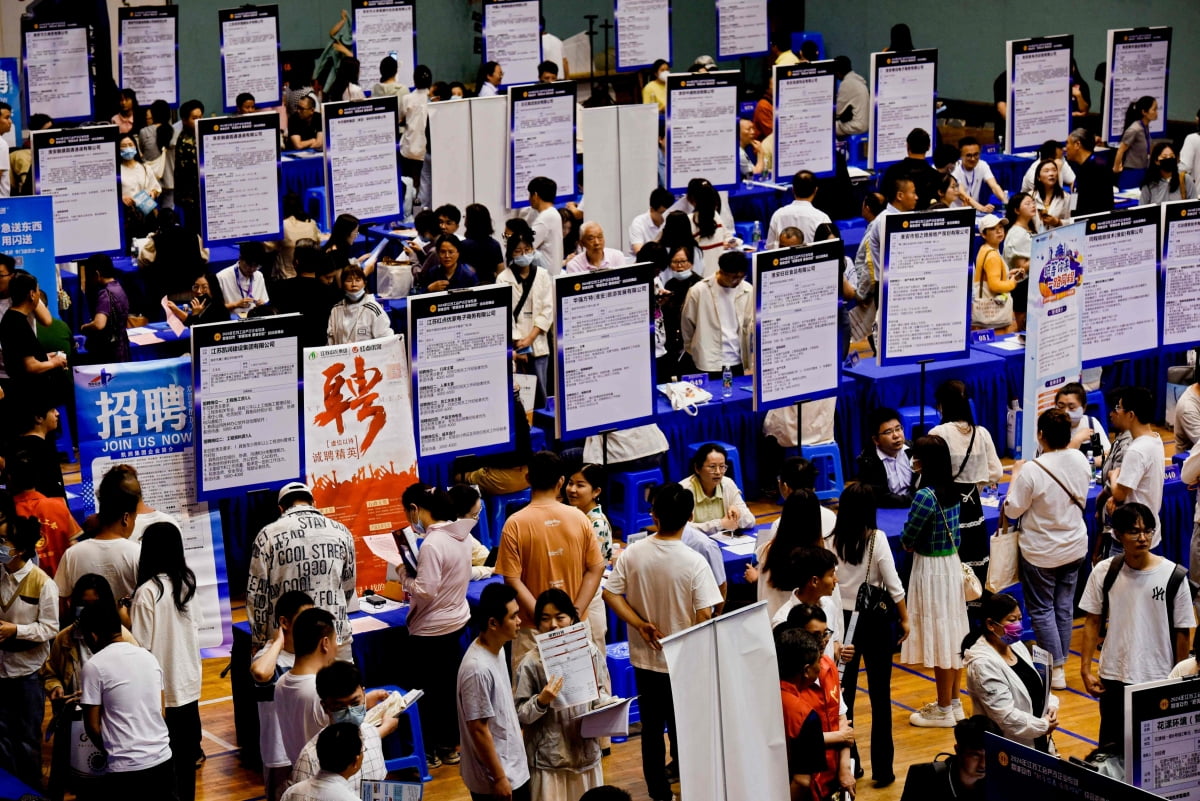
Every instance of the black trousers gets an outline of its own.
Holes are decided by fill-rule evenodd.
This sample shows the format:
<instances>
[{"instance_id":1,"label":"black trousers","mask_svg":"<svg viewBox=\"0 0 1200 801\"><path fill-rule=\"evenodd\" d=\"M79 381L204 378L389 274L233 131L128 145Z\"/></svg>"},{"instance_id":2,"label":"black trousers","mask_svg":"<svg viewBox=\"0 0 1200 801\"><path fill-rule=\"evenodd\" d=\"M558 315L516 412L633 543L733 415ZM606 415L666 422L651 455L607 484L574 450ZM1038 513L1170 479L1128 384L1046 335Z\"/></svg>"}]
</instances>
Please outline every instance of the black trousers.
<instances>
[{"instance_id":1,"label":"black trousers","mask_svg":"<svg viewBox=\"0 0 1200 801\"><path fill-rule=\"evenodd\" d=\"M894 745L892 735L892 717L890 685L894 647L894 634L889 627L870 626L860 616L854 639L855 655L846 666L842 679L843 699L847 707L847 716L852 722L855 718L854 707L857 688L857 678L860 664L865 664L872 717L870 744L870 760L873 779L883 779L893 776ZM844 611L844 623L848 628L851 612Z\"/></svg>"},{"instance_id":2,"label":"black trousers","mask_svg":"<svg viewBox=\"0 0 1200 801\"><path fill-rule=\"evenodd\" d=\"M665 763L666 750L662 734L665 726L669 734L671 743L670 748L672 760L678 764L677 734L669 674L634 667L642 729L641 740L641 753L643 764L643 775L651 801L668 801L672 796Z\"/></svg>"},{"instance_id":3,"label":"black trousers","mask_svg":"<svg viewBox=\"0 0 1200 801\"><path fill-rule=\"evenodd\" d=\"M200 753L201 723L197 701L178 707L167 707L165 719L167 725L173 758L170 762L174 767L173 773L175 793L179 801L193 801L195 797L196 761Z\"/></svg>"},{"instance_id":4,"label":"black trousers","mask_svg":"<svg viewBox=\"0 0 1200 801\"><path fill-rule=\"evenodd\" d=\"M154 767L142 770L108 774L102 781L105 788L105 797L112 799L154 799L158 801L178 801L175 788L173 764L177 760L173 758Z\"/></svg>"},{"instance_id":5,"label":"black trousers","mask_svg":"<svg viewBox=\"0 0 1200 801\"><path fill-rule=\"evenodd\" d=\"M458 670L462 659L461 641L466 627L447 634L435 636L410 636L413 652L421 656L413 663L413 687L424 690L424 696L418 701L420 716L425 728L426 750L432 754L438 749L448 750L456 748L459 743L456 706L456 686Z\"/></svg>"}]
</instances>

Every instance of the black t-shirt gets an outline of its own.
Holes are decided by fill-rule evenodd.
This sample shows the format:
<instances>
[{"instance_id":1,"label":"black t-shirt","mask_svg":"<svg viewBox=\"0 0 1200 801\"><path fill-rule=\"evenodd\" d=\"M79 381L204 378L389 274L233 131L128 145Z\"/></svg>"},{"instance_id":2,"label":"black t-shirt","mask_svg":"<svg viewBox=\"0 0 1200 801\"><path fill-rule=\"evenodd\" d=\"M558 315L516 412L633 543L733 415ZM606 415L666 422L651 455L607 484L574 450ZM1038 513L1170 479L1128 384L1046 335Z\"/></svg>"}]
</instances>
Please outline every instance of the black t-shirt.
<instances>
[{"instance_id":1,"label":"black t-shirt","mask_svg":"<svg viewBox=\"0 0 1200 801\"><path fill-rule=\"evenodd\" d=\"M29 458L32 466L32 478L34 489L48 497L66 497L65 489L56 446L49 440L33 435L22 435L13 442L9 457L23 454Z\"/></svg>"},{"instance_id":2,"label":"black t-shirt","mask_svg":"<svg viewBox=\"0 0 1200 801\"><path fill-rule=\"evenodd\" d=\"M1032 701L1032 710L1034 715L1039 717L1044 713L1045 703L1045 687L1040 676L1033 667L1019 657L1012 669L1025 687Z\"/></svg>"},{"instance_id":3,"label":"black t-shirt","mask_svg":"<svg viewBox=\"0 0 1200 801\"><path fill-rule=\"evenodd\" d=\"M327 344L327 327L331 309L342 299L343 294L336 286L323 284L319 279L299 276L276 283L271 292L272 304L283 313L300 313L302 317L302 345L306 347L320 347Z\"/></svg>"},{"instance_id":4,"label":"black t-shirt","mask_svg":"<svg viewBox=\"0 0 1200 801\"><path fill-rule=\"evenodd\" d=\"M887 168L880 184L880 190L890 199L895 181L904 178L912 180L918 197L917 210L926 209L936 196L937 181L942 177L931 164L924 159L907 157Z\"/></svg>"},{"instance_id":5,"label":"black t-shirt","mask_svg":"<svg viewBox=\"0 0 1200 801\"><path fill-rule=\"evenodd\" d=\"M26 369L25 360L27 356L33 356L40 361L47 360L47 353L39 342L26 314L10 308L0 321L0 347L4 354L6 370L12 379L25 379L31 376Z\"/></svg>"},{"instance_id":6,"label":"black t-shirt","mask_svg":"<svg viewBox=\"0 0 1200 801\"><path fill-rule=\"evenodd\" d=\"M322 120L320 112L316 112L306 121L296 114L290 115L288 119L288 131L289 141L291 136L298 136L302 142L315 138L316 134L322 130Z\"/></svg>"}]
</instances>

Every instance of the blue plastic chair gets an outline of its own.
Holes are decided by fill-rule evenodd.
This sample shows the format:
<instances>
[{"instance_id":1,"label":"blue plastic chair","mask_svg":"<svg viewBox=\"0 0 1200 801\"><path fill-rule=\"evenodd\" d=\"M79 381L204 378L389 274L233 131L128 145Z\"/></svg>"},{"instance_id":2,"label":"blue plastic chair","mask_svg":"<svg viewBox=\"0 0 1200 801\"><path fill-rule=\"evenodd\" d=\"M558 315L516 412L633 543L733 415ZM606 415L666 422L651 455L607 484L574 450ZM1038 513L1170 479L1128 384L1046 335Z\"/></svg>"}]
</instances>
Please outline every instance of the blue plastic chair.
<instances>
[{"instance_id":1,"label":"blue plastic chair","mask_svg":"<svg viewBox=\"0 0 1200 801\"><path fill-rule=\"evenodd\" d=\"M490 548L496 547L499 543L504 525L508 517L528 504L531 499L531 492L528 488L518 492L501 495L485 495L485 504L489 518L488 525L489 541L482 543Z\"/></svg>"},{"instance_id":2,"label":"blue plastic chair","mask_svg":"<svg viewBox=\"0 0 1200 801\"><path fill-rule=\"evenodd\" d=\"M849 152L848 163L852 165L864 165L868 162L866 149L869 143L869 134L864 133L860 134L853 134L848 137L847 141Z\"/></svg>"},{"instance_id":3,"label":"blue plastic chair","mask_svg":"<svg viewBox=\"0 0 1200 801\"><path fill-rule=\"evenodd\" d=\"M823 37L822 33L813 31L802 31L798 32L793 32L791 42L793 52L799 54L803 43L807 41L812 41L817 44L818 52L818 58L823 59L826 57Z\"/></svg>"},{"instance_id":4,"label":"blue plastic chair","mask_svg":"<svg viewBox=\"0 0 1200 801\"><path fill-rule=\"evenodd\" d=\"M838 499L844 485L844 479L840 449L836 442L801 446L801 453L815 468L817 472L815 494L821 501Z\"/></svg>"},{"instance_id":5,"label":"blue plastic chair","mask_svg":"<svg viewBox=\"0 0 1200 801\"><path fill-rule=\"evenodd\" d=\"M60 456L65 455L68 462L75 462L74 442L72 421L65 405L57 408L59 423L59 433L56 443L56 450Z\"/></svg>"},{"instance_id":6,"label":"blue plastic chair","mask_svg":"<svg viewBox=\"0 0 1200 801\"><path fill-rule=\"evenodd\" d=\"M726 451L728 468L725 475L736 482L741 474L740 456L737 446L726 442L715 440L708 440L697 443L691 443L686 446L685 457L686 471L691 474L690 462L702 445L711 443L721 446Z\"/></svg>"},{"instance_id":7,"label":"blue plastic chair","mask_svg":"<svg viewBox=\"0 0 1200 801\"><path fill-rule=\"evenodd\" d=\"M1023 449L1022 445L1023 431L1023 410L1018 410L1015 415L1014 432L1014 446L1012 450L1012 458L1020 460L1023 456Z\"/></svg>"},{"instance_id":8,"label":"blue plastic chair","mask_svg":"<svg viewBox=\"0 0 1200 801\"><path fill-rule=\"evenodd\" d=\"M634 669L630 662L628 641L607 644L606 649L606 659L611 681L611 690L614 696L624 698L632 698L636 696L637 692ZM640 713L637 699L629 705L629 724L640 722ZM627 741L626 737L612 737L614 743Z\"/></svg>"},{"instance_id":9,"label":"blue plastic chair","mask_svg":"<svg viewBox=\"0 0 1200 801\"><path fill-rule=\"evenodd\" d=\"M623 535L627 537L631 533L654 525L650 513L650 504L647 498L649 488L663 483L664 479L661 470L656 468L650 470L621 472L609 476L609 498L606 506L608 519L620 529Z\"/></svg>"},{"instance_id":10,"label":"blue plastic chair","mask_svg":"<svg viewBox=\"0 0 1200 801\"><path fill-rule=\"evenodd\" d=\"M429 772L419 713L418 705L414 703L399 714L401 724L408 723L408 736L406 740L402 733L403 726L399 727L396 732L382 741L386 767L389 772L407 769L416 769L422 782L429 782L433 779ZM411 748L411 754L393 755L400 743ZM399 692L402 696L406 691L396 686L387 685L380 688L391 692Z\"/></svg>"},{"instance_id":11,"label":"blue plastic chair","mask_svg":"<svg viewBox=\"0 0 1200 801\"><path fill-rule=\"evenodd\" d=\"M1184 463L1189 456L1189 452L1185 451L1176 453L1172 456L1172 464L1179 468L1181 470Z\"/></svg>"},{"instance_id":12,"label":"blue plastic chair","mask_svg":"<svg viewBox=\"0 0 1200 801\"><path fill-rule=\"evenodd\" d=\"M1146 171L1144 168L1135 168L1125 167L1121 172L1117 174L1117 185L1120 190L1126 190L1138 188L1140 186Z\"/></svg>"},{"instance_id":13,"label":"blue plastic chair","mask_svg":"<svg viewBox=\"0 0 1200 801\"><path fill-rule=\"evenodd\" d=\"M546 433L541 427L535 426L530 426L530 442L531 450L535 452L546 449Z\"/></svg>"},{"instance_id":14,"label":"blue plastic chair","mask_svg":"<svg viewBox=\"0 0 1200 801\"><path fill-rule=\"evenodd\" d=\"M319 229L327 234L330 230L327 214L325 186L307 188L304 193L303 201L305 209L311 217L316 219Z\"/></svg>"},{"instance_id":15,"label":"blue plastic chair","mask_svg":"<svg viewBox=\"0 0 1200 801\"><path fill-rule=\"evenodd\" d=\"M1104 393L1099 389L1087 392L1086 401L1086 412L1097 419L1102 427L1106 429L1109 424L1107 405Z\"/></svg>"},{"instance_id":16,"label":"blue plastic chair","mask_svg":"<svg viewBox=\"0 0 1200 801\"><path fill-rule=\"evenodd\" d=\"M921 435L941 421L935 408L931 406L925 406L925 430L919 432L921 416L921 406L904 406L897 409L905 433L911 440Z\"/></svg>"}]
</instances>

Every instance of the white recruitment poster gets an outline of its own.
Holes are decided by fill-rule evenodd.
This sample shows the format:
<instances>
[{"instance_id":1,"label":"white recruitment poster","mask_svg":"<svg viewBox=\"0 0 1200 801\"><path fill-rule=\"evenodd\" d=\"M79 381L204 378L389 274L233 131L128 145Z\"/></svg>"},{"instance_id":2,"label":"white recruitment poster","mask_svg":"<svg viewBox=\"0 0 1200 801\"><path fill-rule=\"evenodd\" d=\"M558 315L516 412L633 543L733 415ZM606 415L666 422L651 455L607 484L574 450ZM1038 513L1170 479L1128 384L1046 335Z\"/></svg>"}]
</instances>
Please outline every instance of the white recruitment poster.
<instances>
[{"instance_id":1,"label":"white recruitment poster","mask_svg":"<svg viewBox=\"0 0 1200 801\"><path fill-rule=\"evenodd\" d=\"M1159 343L1158 263L1160 210L1153 205L1089 216L1085 220L1086 229L1085 259L1087 278L1083 285L1084 305L1082 331L1083 363L1088 367L1109 363L1118 358L1156 349Z\"/></svg>"},{"instance_id":2,"label":"white recruitment poster","mask_svg":"<svg viewBox=\"0 0 1200 801\"><path fill-rule=\"evenodd\" d=\"M809 247L786 248L755 254L756 362L753 378L755 410L769 409L836 394L840 377L837 328L840 278L844 244L839 240L817 242Z\"/></svg>"},{"instance_id":3,"label":"white recruitment poster","mask_svg":"<svg viewBox=\"0 0 1200 801\"><path fill-rule=\"evenodd\" d=\"M361 64L363 83L368 84L372 81L368 76L375 75L382 60L389 55L396 59L398 67L397 83L405 87L413 86L412 72L416 63L415 22L415 0L353 0L354 47L356 56Z\"/></svg>"},{"instance_id":4,"label":"white recruitment poster","mask_svg":"<svg viewBox=\"0 0 1200 801\"><path fill-rule=\"evenodd\" d=\"M974 212L970 208L941 211L885 215L882 235L883 265L881 282L882 336L880 364L884 366L950 358L963 358L967 353L970 321L971 262L970 257Z\"/></svg>"},{"instance_id":5,"label":"white recruitment poster","mask_svg":"<svg viewBox=\"0 0 1200 801\"><path fill-rule=\"evenodd\" d=\"M46 114L58 123L90 120L93 115L93 87L90 67L89 34L87 24L81 21L65 22L39 22L21 17L22 61L24 67L26 100L28 114Z\"/></svg>"},{"instance_id":6,"label":"white recruitment poster","mask_svg":"<svg viewBox=\"0 0 1200 801\"><path fill-rule=\"evenodd\" d=\"M913 128L921 128L931 133L935 130L935 116L937 65L938 50L930 49L899 53L887 52L871 54L871 113L869 119L870 144L868 156L870 169L879 170L905 158L907 154L906 137Z\"/></svg>"},{"instance_id":7,"label":"white recruitment poster","mask_svg":"<svg viewBox=\"0 0 1200 801\"><path fill-rule=\"evenodd\" d=\"M124 220L117 162L117 128L114 124L80 129L39 131L32 133L34 194L52 196L54 200L55 255L59 261L99 252L115 254L122 252Z\"/></svg>"},{"instance_id":8,"label":"white recruitment poster","mask_svg":"<svg viewBox=\"0 0 1200 801\"><path fill-rule=\"evenodd\" d=\"M191 333L197 448L198 499L207 500L262 489L275 489L287 482L304 480L300 353L301 315L288 314L243 321L223 322L192 326Z\"/></svg>"},{"instance_id":9,"label":"white recruitment poster","mask_svg":"<svg viewBox=\"0 0 1200 801\"><path fill-rule=\"evenodd\" d=\"M681 796L700 801L788 801L787 751L775 648L765 602L727 613L661 640L668 665L674 705L681 772ZM706 703L695 703L698 698L706 699Z\"/></svg>"},{"instance_id":10,"label":"white recruitment poster","mask_svg":"<svg viewBox=\"0 0 1200 801\"><path fill-rule=\"evenodd\" d=\"M769 31L768 24L768 0L716 0L717 22L717 60L764 55L768 50Z\"/></svg>"},{"instance_id":11,"label":"white recruitment poster","mask_svg":"<svg viewBox=\"0 0 1200 801\"><path fill-rule=\"evenodd\" d=\"M277 240L282 238L282 220L279 155L280 117L274 111L231 117L202 118L196 122L201 188L202 233L206 244L229 243L251 240Z\"/></svg>"},{"instance_id":12,"label":"white recruitment poster","mask_svg":"<svg viewBox=\"0 0 1200 801\"><path fill-rule=\"evenodd\" d=\"M397 127L398 103L396 96L382 96L359 101L351 101L323 104L322 117L325 130L325 171L327 195L330 206L328 219L332 220L343 214L353 214L363 223L399 219L404 216L399 168Z\"/></svg>"},{"instance_id":13,"label":"white recruitment poster","mask_svg":"<svg viewBox=\"0 0 1200 801\"><path fill-rule=\"evenodd\" d=\"M510 87L508 94L509 110L509 155L508 205L515 209L529 206L528 184L533 177L544 176L554 180L558 189L558 197L573 197L575 184L576 83L571 80L552 83Z\"/></svg>"},{"instance_id":14,"label":"white recruitment poster","mask_svg":"<svg viewBox=\"0 0 1200 801\"><path fill-rule=\"evenodd\" d=\"M373 534L394 532L408 524L400 498L407 487L418 480L404 336L394 336L349 344L306 349L303 361L304 387L305 450L308 486L312 488L315 506L327 516L346 525L356 539L357 575L358 590L380 590L385 582L386 564L373 556L361 540Z\"/></svg>"},{"instance_id":15,"label":"white recruitment poster","mask_svg":"<svg viewBox=\"0 0 1200 801\"><path fill-rule=\"evenodd\" d=\"M144 106L156 100L164 100L173 108L179 105L177 48L178 6L119 7L119 70L121 87L133 88Z\"/></svg>"},{"instance_id":16,"label":"white recruitment poster","mask_svg":"<svg viewBox=\"0 0 1200 801\"><path fill-rule=\"evenodd\" d=\"M1061 35L1022 40L1011 40L1006 43L1007 65L1007 103L1005 153L1011 153L1035 150L1048 140L1065 141L1071 125L1070 69L1073 46L1073 35Z\"/></svg>"},{"instance_id":17,"label":"white recruitment poster","mask_svg":"<svg viewBox=\"0 0 1200 801\"><path fill-rule=\"evenodd\" d=\"M1053 405L1056 391L1064 384L1078 380L1082 369L1082 351L1081 336L1083 316L1085 222L1079 222L1072 225L1055 228L1034 237L1030 259L1024 379L1022 407L1025 421L1022 432L1022 453L1037 453L1036 422L1038 416Z\"/></svg>"},{"instance_id":18,"label":"white recruitment poster","mask_svg":"<svg viewBox=\"0 0 1200 801\"><path fill-rule=\"evenodd\" d=\"M1124 708L1127 725L1124 751L1126 781L1161 798L1183 801L1200 801L1200 719L1200 694L1193 676L1187 678L1171 679L1124 686ZM1165 625L1165 621L1157 622L1147 621L1147 625ZM1180 591L1187 591L1186 581Z\"/></svg>"},{"instance_id":19,"label":"white recruitment poster","mask_svg":"<svg viewBox=\"0 0 1200 801\"><path fill-rule=\"evenodd\" d=\"M1162 288L1161 318L1162 324L1162 343L1164 347L1194 347L1200 340L1200 200L1167 202L1160 206L1162 217L1162 254L1160 284Z\"/></svg>"},{"instance_id":20,"label":"white recruitment poster","mask_svg":"<svg viewBox=\"0 0 1200 801\"><path fill-rule=\"evenodd\" d=\"M668 77L668 92L666 122L667 134L667 185L673 191L684 191L692 178L706 178L718 189L734 188L739 176L737 107L740 73L731 71L702 74L673 74Z\"/></svg>"},{"instance_id":21,"label":"white recruitment poster","mask_svg":"<svg viewBox=\"0 0 1200 801\"><path fill-rule=\"evenodd\" d=\"M236 96L241 93L251 93L260 108L280 104L282 91L279 52L278 9L277 5L249 6L219 11L220 37L223 83L223 108L226 113L236 112Z\"/></svg>"},{"instance_id":22,"label":"white recruitment poster","mask_svg":"<svg viewBox=\"0 0 1200 801\"><path fill-rule=\"evenodd\" d=\"M659 59L671 61L671 0L615 0L614 12L616 61L618 71L647 68Z\"/></svg>"},{"instance_id":23,"label":"white recruitment poster","mask_svg":"<svg viewBox=\"0 0 1200 801\"><path fill-rule=\"evenodd\" d=\"M643 264L585 274L562 274L555 279L557 362L556 430L559 439L572 439L652 422L655 406L653 324L654 291L650 265Z\"/></svg>"},{"instance_id":24,"label":"white recruitment poster","mask_svg":"<svg viewBox=\"0 0 1200 801\"><path fill-rule=\"evenodd\" d=\"M1125 125L1125 110L1141 96L1154 97L1158 103L1158 118L1150 126L1151 138L1164 135L1167 117L1167 89L1172 31L1172 27L1151 27L1147 28L1109 30L1107 38L1107 63L1103 115L1103 130L1109 143L1116 145L1122 137Z\"/></svg>"},{"instance_id":25,"label":"white recruitment poster","mask_svg":"<svg viewBox=\"0 0 1200 801\"><path fill-rule=\"evenodd\" d=\"M408 306L413 392L418 453L421 457L482 454L510 449L513 440L511 358L510 345L512 289L499 284L460 291L433 293L410 298Z\"/></svg>"},{"instance_id":26,"label":"white recruitment poster","mask_svg":"<svg viewBox=\"0 0 1200 801\"><path fill-rule=\"evenodd\" d=\"M835 169L835 134L833 113L836 105L836 89L832 60L775 67L774 128L775 137L774 172L777 180L785 180L804 168L822 177L833 175Z\"/></svg>"},{"instance_id":27,"label":"white recruitment poster","mask_svg":"<svg viewBox=\"0 0 1200 801\"><path fill-rule=\"evenodd\" d=\"M538 82L537 66L542 60L540 23L541 7L540 0L484 0L483 47L483 60L498 62L504 70L503 85Z\"/></svg>"}]
</instances>

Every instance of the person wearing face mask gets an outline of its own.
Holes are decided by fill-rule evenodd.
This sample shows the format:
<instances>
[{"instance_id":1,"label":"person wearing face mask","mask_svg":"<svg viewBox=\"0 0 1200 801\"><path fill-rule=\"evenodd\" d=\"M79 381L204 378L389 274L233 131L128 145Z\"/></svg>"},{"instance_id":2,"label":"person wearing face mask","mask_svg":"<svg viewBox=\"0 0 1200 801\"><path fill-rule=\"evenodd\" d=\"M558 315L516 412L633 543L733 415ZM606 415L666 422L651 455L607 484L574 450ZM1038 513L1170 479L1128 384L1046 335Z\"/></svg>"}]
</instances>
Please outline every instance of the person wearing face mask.
<instances>
[{"instance_id":1,"label":"person wearing face mask","mask_svg":"<svg viewBox=\"0 0 1200 801\"><path fill-rule=\"evenodd\" d=\"M1068 415L1071 425L1071 438L1069 447L1080 449L1089 460L1094 468L1100 466L1105 456L1110 451L1110 443L1103 424L1097 418L1086 415L1087 399L1087 391L1083 385L1077 382L1071 382L1059 388L1055 395L1054 406Z\"/></svg>"},{"instance_id":2,"label":"person wearing face mask","mask_svg":"<svg viewBox=\"0 0 1200 801\"><path fill-rule=\"evenodd\" d=\"M336 661L330 665L321 669L316 676L316 688L321 707L328 717L328 725L308 740L296 759L291 775L291 786L312 780L321 772L320 743L329 727L349 723L359 728L362 740L362 759L358 770L345 777L356 798L361 798L363 780L374 781L386 779L387 771L381 740L397 728L398 722L395 717L389 717L379 726L366 722L366 714L369 709L387 698L387 690L364 691L360 670L352 662Z\"/></svg>"},{"instance_id":3,"label":"person wearing face mask","mask_svg":"<svg viewBox=\"0 0 1200 801\"><path fill-rule=\"evenodd\" d=\"M142 160L135 134L122 135L118 143L118 151L120 163L122 202L125 207L127 224L134 224L136 231L126 231L126 236L143 235L147 232L146 214L137 208L139 194L144 192L151 199L157 199L162 190L159 182L152 171Z\"/></svg>"},{"instance_id":4,"label":"person wearing face mask","mask_svg":"<svg viewBox=\"0 0 1200 801\"><path fill-rule=\"evenodd\" d=\"M1169 142L1160 142L1154 145L1150 158L1151 166L1146 172L1141 183L1139 203L1143 205L1161 203L1173 200L1185 200L1195 196L1195 185L1192 175L1180 175L1179 164L1172 146Z\"/></svg>"},{"instance_id":5,"label":"person wearing face mask","mask_svg":"<svg viewBox=\"0 0 1200 801\"><path fill-rule=\"evenodd\" d=\"M391 336L393 332L388 315L366 290L366 277L362 269L354 265L349 265L342 270L341 281L344 297L330 312L327 330L327 345L340 345Z\"/></svg>"},{"instance_id":6,"label":"person wearing face mask","mask_svg":"<svg viewBox=\"0 0 1200 801\"><path fill-rule=\"evenodd\" d=\"M642 91L642 102L646 104L651 103L657 104L660 114L666 111L667 77L670 72L669 64L666 60L658 59L652 65L651 72L653 79L647 82Z\"/></svg>"},{"instance_id":7,"label":"person wearing face mask","mask_svg":"<svg viewBox=\"0 0 1200 801\"><path fill-rule=\"evenodd\" d=\"M44 702L39 673L49 654L51 642L59 632L58 614L59 592L52 579L33 562L41 526L35 518L17 516L11 494L0 490L0 603L0 715L0 766L33 787L41 788L41 729L44 717Z\"/></svg>"},{"instance_id":8,"label":"person wearing face mask","mask_svg":"<svg viewBox=\"0 0 1200 801\"><path fill-rule=\"evenodd\" d=\"M540 391L543 397L548 390L549 349L546 334L553 327L554 313L553 282L534 247L532 232L526 227L510 235L506 242L506 269L497 275L496 284L510 286L513 295L511 336L517 363L522 373L537 375Z\"/></svg>"}]
</instances>

